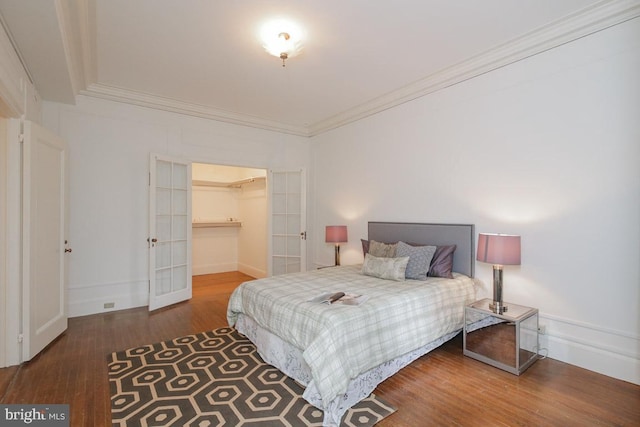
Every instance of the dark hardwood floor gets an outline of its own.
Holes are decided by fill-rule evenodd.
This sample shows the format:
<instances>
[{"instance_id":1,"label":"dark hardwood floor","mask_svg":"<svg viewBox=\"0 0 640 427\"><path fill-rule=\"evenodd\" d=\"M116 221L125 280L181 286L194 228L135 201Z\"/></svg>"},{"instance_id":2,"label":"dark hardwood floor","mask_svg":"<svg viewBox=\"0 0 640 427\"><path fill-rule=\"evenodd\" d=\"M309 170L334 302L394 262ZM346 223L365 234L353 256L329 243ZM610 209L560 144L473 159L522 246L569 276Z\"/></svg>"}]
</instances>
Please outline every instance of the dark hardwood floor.
<instances>
[{"instance_id":1,"label":"dark hardwood floor","mask_svg":"<svg viewBox=\"0 0 640 427\"><path fill-rule=\"evenodd\" d=\"M377 387L375 393L399 410L380 423L379 427L402 426L640 426L640 386L617 380L550 359L539 360L520 376L515 376L462 355L462 338L458 337L419 359ZM239 283L251 278L238 272L193 277L193 300L150 313L144 308L134 309L69 319L69 329L33 360L20 366L0 369L0 403L70 403L71 426L110 426L109 386L107 381L106 358L112 352L225 326L227 301L230 293Z\"/></svg>"}]
</instances>

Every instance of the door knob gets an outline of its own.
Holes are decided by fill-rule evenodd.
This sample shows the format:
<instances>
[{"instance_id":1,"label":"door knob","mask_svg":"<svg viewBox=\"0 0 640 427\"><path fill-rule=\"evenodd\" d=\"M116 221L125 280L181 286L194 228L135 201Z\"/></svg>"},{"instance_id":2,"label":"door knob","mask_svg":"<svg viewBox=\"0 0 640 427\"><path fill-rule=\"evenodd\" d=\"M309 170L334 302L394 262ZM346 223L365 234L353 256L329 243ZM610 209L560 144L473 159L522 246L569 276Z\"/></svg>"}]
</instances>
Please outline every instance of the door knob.
<instances>
[{"instance_id":1,"label":"door knob","mask_svg":"<svg viewBox=\"0 0 640 427\"><path fill-rule=\"evenodd\" d=\"M70 248L65 248L64 252L67 253L71 253L72 251L72 249Z\"/></svg>"}]
</instances>

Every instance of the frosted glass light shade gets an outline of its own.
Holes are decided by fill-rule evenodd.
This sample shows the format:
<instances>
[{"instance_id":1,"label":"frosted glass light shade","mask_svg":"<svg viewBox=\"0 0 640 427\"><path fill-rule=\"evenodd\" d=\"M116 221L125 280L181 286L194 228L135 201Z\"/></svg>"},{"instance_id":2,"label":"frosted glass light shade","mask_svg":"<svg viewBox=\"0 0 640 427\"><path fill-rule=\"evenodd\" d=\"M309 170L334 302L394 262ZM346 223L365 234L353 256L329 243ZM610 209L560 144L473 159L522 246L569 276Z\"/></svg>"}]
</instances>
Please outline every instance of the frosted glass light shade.
<instances>
[{"instance_id":1,"label":"frosted glass light shade","mask_svg":"<svg viewBox=\"0 0 640 427\"><path fill-rule=\"evenodd\" d=\"M290 58L294 57L302 52L302 44L303 32L297 25L292 22L284 20L278 20L265 23L260 30L260 38L265 49L268 53L279 58L284 53Z\"/></svg>"}]
</instances>

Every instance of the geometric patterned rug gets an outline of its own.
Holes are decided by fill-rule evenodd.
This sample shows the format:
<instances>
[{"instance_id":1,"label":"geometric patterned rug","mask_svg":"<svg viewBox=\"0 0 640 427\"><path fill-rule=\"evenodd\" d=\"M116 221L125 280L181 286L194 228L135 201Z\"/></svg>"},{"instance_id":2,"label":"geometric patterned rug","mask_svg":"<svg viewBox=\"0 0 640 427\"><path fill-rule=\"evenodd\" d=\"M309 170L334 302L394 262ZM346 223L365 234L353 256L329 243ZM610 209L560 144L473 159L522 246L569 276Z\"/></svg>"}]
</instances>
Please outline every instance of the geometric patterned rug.
<instances>
[{"instance_id":1,"label":"geometric patterned rug","mask_svg":"<svg viewBox=\"0 0 640 427\"><path fill-rule=\"evenodd\" d=\"M322 426L323 413L302 398L303 387L277 369L262 360L251 342L232 328L223 328L179 338L114 353L109 356L108 372L110 385L112 420L113 426L195 426ZM371 426L396 410L372 394L345 413L341 426Z\"/></svg>"}]
</instances>

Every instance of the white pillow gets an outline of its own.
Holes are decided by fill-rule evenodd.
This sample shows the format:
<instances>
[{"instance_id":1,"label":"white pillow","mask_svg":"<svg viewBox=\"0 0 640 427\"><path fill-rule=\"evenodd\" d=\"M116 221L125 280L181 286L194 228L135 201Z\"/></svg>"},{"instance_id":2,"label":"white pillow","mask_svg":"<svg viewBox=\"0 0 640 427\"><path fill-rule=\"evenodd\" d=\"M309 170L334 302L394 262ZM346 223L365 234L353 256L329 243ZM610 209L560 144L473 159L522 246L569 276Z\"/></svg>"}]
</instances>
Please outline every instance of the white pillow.
<instances>
[{"instance_id":1,"label":"white pillow","mask_svg":"<svg viewBox=\"0 0 640 427\"><path fill-rule=\"evenodd\" d=\"M362 273L365 275L391 280L400 281L404 281L406 268L409 261L409 257L388 258L376 257L367 253L365 257L362 269Z\"/></svg>"},{"instance_id":2,"label":"white pillow","mask_svg":"<svg viewBox=\"0 0 640 427\"><path fill-rule=\"evenodd\" d=\"M369 243L368 253L372 255L377 257L388 258L392 258L396 256L396 249L397 243L387 244L373 240L370 240Z\"/></svg>"}]
</instances>

